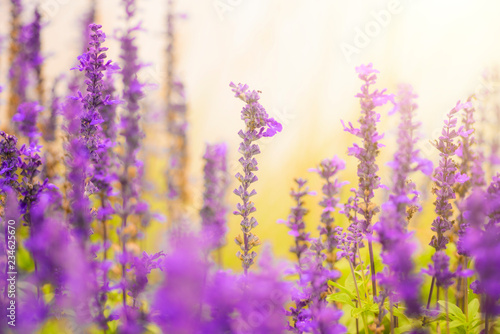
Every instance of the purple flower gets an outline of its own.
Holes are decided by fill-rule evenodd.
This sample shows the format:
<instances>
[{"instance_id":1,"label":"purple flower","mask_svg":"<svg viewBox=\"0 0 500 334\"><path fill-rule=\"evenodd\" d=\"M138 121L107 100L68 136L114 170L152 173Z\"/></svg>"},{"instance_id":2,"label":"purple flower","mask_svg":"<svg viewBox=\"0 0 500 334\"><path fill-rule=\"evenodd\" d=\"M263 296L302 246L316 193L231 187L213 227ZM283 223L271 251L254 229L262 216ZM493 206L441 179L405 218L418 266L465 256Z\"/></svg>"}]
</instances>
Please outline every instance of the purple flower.
<instances>
[{"instance_id":1,"label":"purple flower","mask_svg":"<svg viewBox=\"0 0 500 334\"><path fill-rule=\"evenodd\" d=\"M310 211L304 207L305 203L303 199L306 195L314 195L314 192L309 192L309 187L305 186L307 180L300 178L294 180L297 185L297 189L291 189L290 194L295 202L295 206L291 208L291 212L288 217L287 221L279 220L278 223L283 223L290 229L289 234L294 237L294 245L290 247L290 252L296 254L298 263L300 264L301 256L308 248L307 242L309 241L309 237L310 233L305 232L305 225L304 216Z\"/></svg>"},{"instance_id":2,"label":"purple flower","mask_svg":"<svg viewBox=\"0 0 500 334\"><path fill-rule=\"evenodd\" d=\"M227 175L227 147L225 143L220 144L207 144L204 156L205 163L204 170L204 181L203 206L200 212L202 220L202 228L205 235L213 245L213 248L220 248L225 242L225 236L227 228L226 223L227 206L224 199L227 191L229 181Z\"/></svg>"},{"instance_id":3,"label":"purple flower","mask_svg":"<svg viewBox=\"0 0 500 334\"><path fill-rule=\"evenodd\" d=\"M419 195L413 182L409 179L410 173L419 170L425 173L430 162L419 157L419 151L414 147L418 139L415 134L419 124L414 122L413 118L417 105L413 102L417 95L413 93L411 86L400 86L396 108L400 114L401 119L397 138L398 148L390 165L393 169L393 183L388 201L382 205L380 221L374 227L378 235L378 240L382 246L382 260L387 267L385 271L379 274L379 283L384 289L393 304L401 300L405 302L408 315L416 315L420 313L419 291L420 277L414 273L414 264L411 260L415 247L410 240L411 234L407 232L406 227L414 212L421 209L417 199Z\"/></svg>"},{"instance_id":4,"label":"purple flower","mask_svg":"<svg viewBox=\"0 0 500 334\"><path fill-rule=\"evenodd\" d=\"M36 102L25 102L20 105L18 109L18 113L12 118L12 120L19 123L18 127L20 132L26 137L29 138L30 142L38 139L41 135L37 127L38 115L45 109L41 105Z\"/></svg>"},{"instance_id":5,"label":"purple flower","mask_svg":"<svg viewBox=\"0 0 500 334\"><path fill-rule=\"evenodd\" d=\"M175 58L175 36L175 19L179 17L174 8L174 0L167 0L167 49L166 55L167 61L166 96L166 113L168 145L167 168L166 173L168 218L172 224L178 224L186 221L186 205L189 200L189 196L187 184L188 177L187 172L188 154L187 150L188 146L188 139L187 135L188 125L187 115L188 110L187 105L184 85L182 81L177 78L177 73Z\"/></svg>"},{"instance_id":6,"label":"purple flower","mask_svg":"<svg viewBox=\"0 0 500 334\"><path fill-rule=\"evenodd\" d=\"M440 159L439 166L435 169L433 179L436 186L433 191L437 196L435 203L435 211L438 216L432 223L432 231L436 232L429 244L438 251L446 249L446 245L449 239L443 234L452 228L452 205L450 201L456 198L453 188L456 184L457 180L457 168L453 158L459 146L455 141L458 136L467 136L469 131L465 131L463 126L456 130L457 121L456 114L462 109L469 106L469 103L465 104L461 104L457 102L456 106L447 114L447 118L444 122L444 127L442 131L442 135L432 144L440 151Z\"/></svg>"},{"instance_id":7,"label":"purple flower","mask_svg":"<svg viewBox=\"0 0 500 334\"><path fill-rule=\"evenodd\" d=\"M363 141L363 148L355 144L349 149L349 155L354 155L359 161L357 173L359 178L359 188L356 195L362 200L358 207L358 212L365 218L362 222L365 232L370 234L373 215L379 211L379 208L370 201L374 196L374 190L378 189L380 185L380 177L376 175L378 168L375 160L379 153L379 149L382 145L377 142L384 137L377 132L376 124L380 121L380 115L375 111L375 107L383 105L390 101L394 102L393 95L385 94L385 89L381 91L376 90L370 93L370 86L376 83L378 70L373 69L372 63L355 68L359 78L365 82L361 88L361 92L356 95L360 100L361 108L361 116L359 119L360 128L354 128L349 121L349 127L345 126L343 121L344 130L362 139Z\"/></svg>"},{"instance_id":8,"label":"purple flower","mask_svg":"<svg viewBox=\"0 0 500 334\"><path fill-rule=\"evenodd\" d=\"M470 225L467 229L463 237L463 246L468 254L474 259L474 268L477 275L477 280L470 285L476 294L483 294L481 311L488 317L496 316L500 314L500 308L499 304L500 296L500 286L497 281L500 276L500 226L497 219L500 206L498 199L500 192L499 182L500 178L500 174L497 174L485 193L479 190L474 191L467 200L466 205L467 210L464 214L465 219Z\"/></svg>"},{"instance_id":9,"label":"purple flower","mask_svg":"<svg viewBox=\"0 0 500 334\"><path fill-rule=\"evenodd\" d=\"M445 289L452 285L455 274L449 271L449 257L442 251L440 250L435 252L435 253L432 257L433 265L429 265L429 269L422 271L435 278L435 283L437 287L441 287Z\"/></svg>"},{"instance_id":10,"label":"purple flower","mask_svg":"<svg viewBox=\"0 0 500 334\"><path fill-rule=\"evenodd\" d=\"M457 246L457 250L460 255L468 256L463 245L463 239L469 224L465 221L463 216L464 206L464 200L470 190L477 187L485 186L484 173L482 166L484 159L481 152L476 147L476 140L474 136L474 129L473 127L475 122L474 117L475 110L471 102L472 97L470 97L467 104L464 108L464 114L462 118L463 131L460 137L461 146L455 152L460 159L459 172L462 174L463 183L459 176L456 179L457 183L454 188L459 197L457 205L460 211L457 219L459 226Z\"/></svg>"},{"instance_id":11,"label":"purple flower","mask_svg":"<svg viewBox=\"0 0 500 334\"><path fill-rule=\"evenodd\" d=\"M349 222L347 232L343 232L342 227L338 226L335 229L338 252L337 253L337 258L346 257L355 267L358 257L359 249L364 247L363 238L362 227L357 216L357 211L358 199L355 188L350 190L354 193L354 196L349 197L347 202L340 213L344 214L347 218Z\"/></svg>"},{"instance_id":12,"label":"purple flower","mask_svg":"<svg viewBox=\"0 0 500 334\"><path fill-rule=\"evenodd\" d=\"M208 263L203 255L202 249L199 245L199 240L193 235L188 234L184 235L174 236L168 240L171 248L164 260L163 266L163 270L165 274L165 279L155 294L155 298L152 305L152 320L161 328L164 333L194 333L198 332L201 326L201 318L199 313L201 310L202 300L205 288L204 282L207 278Z\"/></svg>"},{"instance_id":13,"label":"purple flower","mask_svg":"<svg viewBox=\"0 0 500 334\"><path fill-rule=\"evenodd\" d=\"M233 213L242 217L240 225L243 233L243 238L239 235L235 240L241 249L237 254L242 263L245 273L247 273L248 268L252 265L257 254L253 250L250 254L251 249L260 244L259 238L251 232L253 228L257 226L257 220L250 215L257 210L249 197L256 195L256 191L250 188L251 184L259 180L253 172L258 170L257 161L254 156L260 153L259 145L253 143L262 137L275 131L281 131L281 125L271 118L269 118L266 111L263 106L258 103L260 97L258 91L248 91L248 86L240 84L237 86L231 82L230 86L237 97L246 103L241 112L241 118L245 123L246 127L244 131L240 130L238 133L243 140L240 145L239 151L243 156L238 160L243 168L244 175L238 172L235 176L241 184L238 188L234 190L234 193L241 198L242 203L237 203L237 210Z\"/></svg>"},{"instance_id":14,"label":"purple flower","mask_svg":"<svg viewBox=\"0 0 500 334\"><path fill-rule=\"evenodd\" d=\"M333 177L341 170L345 169L345 162L336 156L331 159L324 159L316 169L309 170L317 173L323 179L325 183L322 188L323 198L319 205L324 208L321 215L321 224L318 228L320 232L320 236L324 237L325 249L327 254L327 258L326 260L329 264L330 269L332 269L335 261L335 256L334 251L337 245L337 241L335 235L334 219L333 215L337 206L339 201L338 196L341 188L346 182L339 182L338 179L332 180Z\"/></svg>"},{"instance_id":15,"label":"purple flower","mask_svg":"<svg viewBox=\"0 0 500 334\"><path fill-rule=\"evenodd\" d=\"M2 131L0 131L0 135L1 139L0 144L0 162L1 160L0 169L0 192L4 192L6 187L9 187L17 190L19 186L17 173L17 167L21 160L20 155L21 155L17 147L17 139L14 135L9 135Z\"/></svg>"},{"instance_id":16,"label":"purple flower","mask_svg":"<svg viewBox=\"0 0 500 334\"><path fill-rule=\"evenodd\" d=\"M292 317L292 323L289 324L289 329L295 333L302 333L306 332L319 333L345 333L345 328L338 323L343 312L328 304L326 298L329 289L328 280L335 280L339 278L339 273L335 270L328 269L323 266L326 256L323 252L324 250L324 244L318 239L312 241L309 251L303 256L302 260L297 269L299 276L298 288L292 295L292 299L295 303L295 307L291 307L286 314Z\"/></svg>"},{"instance_id":17,"label":"purple flower","mask_svg":"<svg viewBox=\"0 0 500 334\"><path fill-rule=\"evenodd\" d=\"M116 70L117 66L113 64L111 60L105 61L107 48L100 46L105 41L106 35L100 30L102 25L92 24L89 26L90 32L90 38L88 51L77 58L80 63L78 67L74 68L85 72L86 80L87 92L84 96L79 92L78 100L82 102L84 110L81 116L81 122L80 133L83 140L89 151L92 161L96 165L100 157L97 151L102 147L102 141L99 124L103 122L102 117L99 112L99 108L104 105L116 102L110 101L108 96L103 97L103 80L104 76L103 72L107 70Z\"/></svg>"},{"instance_id":18,"label":"purple flower","mask_svg":"<svg viewBox=\"0 0 500 334\"><path fill-rule=\"evenodd\" d=\"M372 202L374 195L374 190L378 189L380 185L380 177L376 174L379 168L376 163L376 158L379 153L379 149L382 145L377 142L383 138L383 134L379 134L377 130L377 124L380 120L380 115L375 110L376 107L381 106L390 101L394 104L393 95L385 94L385 89L381 91L376 90L370 93L370 86L375 84L377 78L376 73L380 73L370 64L355 68L359 78L365 82L361 87L361 92L356 95L360 100L361 108L361 116L358 121L361 127L355 129L350 122L347 128L342 120L344 130L362 139L363 143L363 148L355 144L349 148L348 154L353 155L359 160L357 174L359 179L357 193L358 200L356 210L363 218L358 223L362 227L363 231L368 238L368 242L370 257L370 268L372 279L372 286L375 297L376 295L376 272L371 239L373 219L374 215L380 211L378 206Z\"/></svg>"}]
</instances>

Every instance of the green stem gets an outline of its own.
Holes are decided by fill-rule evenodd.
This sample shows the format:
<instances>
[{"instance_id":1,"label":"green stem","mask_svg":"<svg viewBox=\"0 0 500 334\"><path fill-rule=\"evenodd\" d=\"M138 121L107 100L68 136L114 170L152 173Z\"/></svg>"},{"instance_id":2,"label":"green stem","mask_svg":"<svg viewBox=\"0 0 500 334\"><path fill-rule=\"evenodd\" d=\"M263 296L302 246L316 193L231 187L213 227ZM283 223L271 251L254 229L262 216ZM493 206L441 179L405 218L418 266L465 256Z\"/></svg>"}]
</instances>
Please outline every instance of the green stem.
<instances>
[{"instance_id":1,"label":"green stem","mask_svg":"<svg viewBox=\"0 0 500 334\"><path fill-rule=\"evenodd\" d=\"M351 274L352 274L356 290L357 296L359 303L360 307L362 305L361 302L359 291L355 274L353 266L351 260L350 262L349 254L347 257L350 266ZM362 312L362 317L364 328L366 334L369 333L366 318L364 312Z\"/></svg>"},{"instance_id":2,"label":"green stem","mask_svg":"<svg viewBox=\"0 0 500 334\"><path fill-rule=\"evenodd\" d=\"M448 298L448 289L445 289L445 298L446 304L445 302L446 316L446 333L449 334L450 334L450 328L449 323L450 323L449 319L449 315Z\"/></svg>"},{"instance_id":3,"label":"green stem","mask_svg":"<svg viewBox=\"0 0 500 334\"><path fill-rule=\"evenodd\" d=\"M394 330L395 324L393 312L393 305L391 300L390 303L390 333L393 334L394 334Z\"/></svg>"}]
</instances>

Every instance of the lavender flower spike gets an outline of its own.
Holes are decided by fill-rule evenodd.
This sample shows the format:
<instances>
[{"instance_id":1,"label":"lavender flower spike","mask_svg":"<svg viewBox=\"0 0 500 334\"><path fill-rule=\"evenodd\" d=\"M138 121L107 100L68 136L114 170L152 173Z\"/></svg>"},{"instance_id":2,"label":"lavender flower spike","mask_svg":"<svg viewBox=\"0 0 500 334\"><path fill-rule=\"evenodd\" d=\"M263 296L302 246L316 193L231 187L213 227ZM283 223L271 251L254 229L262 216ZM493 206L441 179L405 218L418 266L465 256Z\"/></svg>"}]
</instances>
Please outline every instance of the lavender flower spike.
<instances>
[{"instance_id":1,"label":"lavender flower spike","mask_svg":"<svg viewBox=\"0 0 500 334\"><path fill-rule=\"evenodd\" d=\"M380 177L376 174L379 169L375 160L379 153L379 149L382 145L377 142L384 137L377 132L377 124L380 120L380 115L375 110L375 108L383 105L390 101L394 103L393 99L393 95L385 94L385 89L381 91L376 90L370 93L370 86L376 83L377 75L378 71L374 69L372 63L355 68L359 78L365 82L361 87L361 92L356 95L360 100L361 108L361 116L358 121L361 127L355 129L350 122L347 128L342 120L344 130L362 139L363 141L363 148L355 144L348 149L348 155L354 155L359 161L357 172L359 180L359 184L357 192L357 196L362 202L357 204L357 211L363 218L360 223L366 236L368 237L368 242L370 257L370 267L372 279L372 283L374 295L376 295L375 265L374 261L371 237L372 231L372 221L375 214L379 211L379 207L372 202L374 195L374 190L378 189L380 185Z\"/></svg>"},{"instance_id":2,"label":"lavender flower spike","mask_svg":"<svg viewBox=\"0 0 500 334\"><path fill-rule=\"evenodd\" d=\"M239 147L239 151L243 156L238 160L243 168L244 175L238 172L235 176L241 184L238 188L234 190L234 193L241 198L242 203L237 203L237 210L233 212L236 215L241 215L242 219L240 224L243 234L243 238L239 235L235 240L243 252L236 253L242 262L245 273L247 273L249 267L253 264L256 254L254 251L250 252L252 248L260 244L259 238L250 231L258 225L256 218L250 215L256 211L254 203L250 201L250 197L256 195L256 191L250 188L251 184L259 180L253 172L258 170L257 161L254 156L260 153L259 145L253 143L262 137L271 137L282 130L282 125L269 116L264 108L258 101L260 99L259 92L255 91L249 91L247 85L240 84L236 85L231 82L230 86L237 97L246 103L241 112L241 118L246 124L245 130L240 130L238 133L243 140Z\"/></svg>"},{"instance_id":3,"label":"lavender flower spike","mask_svg":"<svg viewBox=\"0 0 500 334\"><path fill-rule=\"evenodd\" d=\"M138 74L143 66L139 60L137 47L135 39L135 32L139 29L139 25L133 26L135 11L135 0L125 0L121 2L125 7L127 27L120 39L121 45L121 58L123 62L123 68L122 72L124 91L123 95L126 105L120 121L120 134L124 139L125 145L123 154L119 156L122 166L119 173L119 181L121 185L121 192L122 204L121 217L122 221L120 235L122 250L122 282L123 286L122 295L124 307L126 303L127 289L133 282L126 280L126 271L127 263L131 258L127 248L127 243L136 238L137 234L126 232L128 226L138 222L138 220L132 221L131 216L139 214L140 209L148 210L148 205L140 200L141 193L140 182L142 171L142 163L136 158L144 135L140 127L140 107L139 102L144 96L143 88L144 84L139 81Z\"/></svg>"},{"instance_id":4,"label":"lavender flower spike","mask_svg":"<svg viewBox=\"0 0 500 334\"><path fill-rule=\"evenodd\" d=\"M414 122L413 117L417 106L413 101L417 96L409 85L402 85L398 94L399 98L396 107L400 114L401 119L397 138L398 148L390 165L393 169L393 177L394 181L388 201L382 205L382 212L379 223L374 226L378 234L378 239L382 246L382 258L387 270L380 274L379 282L392 305L401 300L405 302L408 314L413 315L418 315L420 311L419 292L420 277L414 273L414 264L411 259L415 246L409 241L411 234L406 231L407 224L414 213L419 210L418 195L415 184L409 179L410 173L419 170L427 174L432 173L432 162L419 157L419 152L415 147L417 140L415 133L418 128L419 124Z\"/></svg>"},{"instance_id":5,"label":"lavender flower spike","mask_svg":"<svg viewBox=\"0 0 500 334\"><path fill-rule=\"evenodd\" d=\"M227 208L224 200L228 186L227 169L227 147L225 143L219 144L207 144L205 153L203 157L205 161L204 171L205 183L203 198L203 206L200 212L202 220L202 227L205 235L209 240L210 245L215 249L220 247L225 243L226 225L226 218Z\"/></svg>"},{"instance_id":6,"label":"lavender flower spike","mask_svg":"<svg viewBox=\"0 0 500 334\"><path fill-rule=\"evenodd\" d=\"M292 189L290 192L291 197L295 200L296 205L292 207L290 215L288 217L287 221L279 220L278 223L283 223L291 230L287 233L294 237L294 245L290 248L290 252L296 255L298 263L300 263L303 253L307 251L308 247L307 243L309 240L310 233L305 231L305 225L304 216L310 211L304 207L304 202L303 198L307 195L314 195L315 193L309 191L309 187L306 186L307 180L300 178L294 180L297 185L297 189Z\"/></svg>"},{"instance_id":7,"label":"lavender flower spike","mask_svg":"<svg viewBox=\"0 0 500 334\"><path fill-rule=\"evenodd\" d=\"M78 99L82 102L84 109L83 115L81 117L81 127L80 131L82 139L86 145L88 149L93 162L96 163L99 159L97 151L101 146L101 138L99 125L103 120L99 112L99 107L115 102L109 100L109 96L103 97L103 80L104 76L103 72L107 70L115 70L119 68L109 60L105 63L107 48L100 45L105 41L106 35L100 30L103 26L95 24L90 24L90 38L88 52L78 57L80 65L74 69L81 71L85 71L87 92L84 97L80 91Z\"/></svg>"},{"instance_id":8,"label":"lavender flower spike","mask_svg":"<svg viewBox=\"0 0 500 334\"><path fill-rule=\"evenodd\" d=\"M440 157L439 166L435 169L433 179L436 186L433 190L437 197L434 203L437 216L432 223L432 230L436 233L432 238L430 244L436 251L436 255L433 257L434 265L427 273L434 274L432 280L427 305L429 309L434 284L439 284L445 288L448 288L448 281L444 278L443 270L447 255L443 252L450 240L444 234L451 229L454 222L452 218L453 213L450 201L456 198L455 193L453 189L457 183L462 183L468 180L468 176L463 174L458 173L456 162L452 159L460 145L455 142L458 136L467 137L471 132L465 131L463 126L456 130L457 120L456 115L462 109L469 106L470 103L462 104L459 101L453 109L447 114L441 136L432 144L440 151Z\"/></svg>"},{"instance_id":9,"label":"lavender flower spike","mask_svg":"<svg viewBox=\"0 0 500 334\"><path fill-rule=\"evenodd\" d=\"M436 185L434 189L437 198L434 203L435 207L435 211L438 216L432 223L432 230L437 233L432 238L430 245L438 251L445 249L449 239L443 234L447 231L451 229L453 222L451 219L453 213L450 201L456 198L453 188L457 183L462 183L468 180L468 176L458 173L456 164L452 158L455 154L459 146L455 141L458 136L467 137L471 132L465 131L463 126L456 130L457 121L456 114L463 108L469 105L458 102L454 108L448 113L447 118L444 122L444 126L441 137L432 144L440 151L440 158L439 166L435 169L433 179Z\"/></svg>"},{"instance_id":10,"label":"lavender flower spike","mask_svg":"<svg viewBox=\"0 0 500 334\"><path fill-rule=\"evenodd\" d=\"M324 208L321 215L321 224L318 228L322 237L324 236L325 249L327 254L326 260L329 264L329 268L332 269L335 261L335 255L334 251L337 245L337 241L335 237L336 232L335 231L333 214L339 201L338 196L341 187L347 183L345 182L341 182L337 179L333 180L332 179L339 171L345 169L345 162L336 156L331 159L324 159L316 169L309 170L318 173L325 183L322 188L323 198L319 204Z\"/></svg>"}]
</instances>

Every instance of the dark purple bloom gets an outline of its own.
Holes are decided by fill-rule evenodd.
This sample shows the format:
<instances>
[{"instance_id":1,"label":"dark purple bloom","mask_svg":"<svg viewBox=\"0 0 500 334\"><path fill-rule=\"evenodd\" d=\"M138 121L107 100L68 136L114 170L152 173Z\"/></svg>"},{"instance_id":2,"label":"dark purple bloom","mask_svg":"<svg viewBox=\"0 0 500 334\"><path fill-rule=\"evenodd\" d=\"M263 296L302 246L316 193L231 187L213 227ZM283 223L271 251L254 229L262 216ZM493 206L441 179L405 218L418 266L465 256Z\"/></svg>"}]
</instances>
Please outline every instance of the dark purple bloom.
<instances>
[{"instance_id":1,"label":"dark purple bloom","mask_svg":"<svg viewBox=\"0 0 500 334\"><path fill-rule=\"evenodd\" d=\"M17 190L19 185L18 181L18 177L16 173L18 165L21 160L20 155L21 155L17 147L17 139L14 135L9 135L2 131L0 131L0 135L1 139L0 144L0 156L1 160L0 169L0 192L4 192L6 187L9 187Z\"/></svg>"},{"instance_id":2,"label":"dark purple bloom","mask_svg":"<svg viewBox=\"0 0 500 334\"><path fill-rule=\"evenodd\" d=\"M235 176L241 184L238 188L234 190L234 193L241 198L242 203L237 203L237 210L233 213L242 217L240 225L243 233L243 238L239 235L235 240L243 252L238 252L237 255L242 262L245 273L252 264L257 254L254 251L250 252L252 248L260 244L259 238L251 232L253 228L257 226L257 220L250 215L257 210L249 197L256 195L256 191L250 188L251 184L259 180L253 172L258 170L257 161L254 156L260 153L259 145L254 142L264 136L270 135L273 131L281 131L281 124L277 123L274 119L268 117L266 110L258 101L260 99L259 92L255 91L249 91L247 85L240 84L236 85L231 82L230 86L237 97L246 103L241 112L241 119L245 122L246 128L237 132L243 141L240 143L239 151L243 156L238 160L243 168L244 175L238 172Z\"/></svg>"}]
</instances>

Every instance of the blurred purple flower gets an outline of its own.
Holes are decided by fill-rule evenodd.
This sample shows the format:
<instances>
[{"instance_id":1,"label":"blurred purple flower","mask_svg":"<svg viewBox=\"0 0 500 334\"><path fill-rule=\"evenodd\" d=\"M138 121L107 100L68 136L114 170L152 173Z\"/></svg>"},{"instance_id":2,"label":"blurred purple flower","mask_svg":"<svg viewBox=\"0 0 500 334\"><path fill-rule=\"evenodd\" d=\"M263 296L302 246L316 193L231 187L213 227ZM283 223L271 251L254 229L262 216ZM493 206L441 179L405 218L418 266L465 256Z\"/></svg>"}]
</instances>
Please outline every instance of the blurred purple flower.
<instances>
[{"instance_id":1,"label":"blurred purple flower","mask_svg":"<svg viewBox=\"0 0 500 334\"><path fill-rule=\"evenodd\" d=\"M396 109L400 114L400 122L397 141L398 147L393 160L390 164L393 170L393 183L388 201L382 205L380 221L373 227L377 231L378 239L382 246L382 258L387 270L379 274L379 283L384 289L392 304L402 301L406 304L407 314L414 316L420 314L419 290L421 279L415 272L415 267L411 257L416 247L410 240L412 234L407 232L407 226L412 215L421 208L418 202L419 194L414 183L410 179L410 173L417 171L428 172L428 166L433 164L419 156L419 151L414 147L418 140L416 133L420 124L414 121L414 116L417 106L414 100L417 96L412 90L411 86L402 85L399 91Z\"/></svg>"},{"instance_id":2,"label":"blurred purple flower","mask_svg":"<svg viewBox=\"0 0 500 334\"><path fill-rule=\"evenodd\" d=\"M218 248L224 245L227 228L226 224L227 220L226 215L228 209L225 200L226 193L228 188L229 182L227 175L227 147L225 143L219 144L207 144L204 156L205 163L204 170L204 181L203 206L200 212L202 220L202 227L204 235L208 238L214 249Z\"/></svg>"},{"instance_id":3,"label":"blurred purple flower","mask_svg":"<svg viewBox=\"0 0 500 334\"><path fill-rule=\"evenodd\" d=\"M30 143L38 139L41 134L37 127L38 115L45 109L37 102L25 102L20 104L18 108L18 113L11 119L15 122L19 122L18 128L22 135L23 135L29 139Z\"/></svg>"}]
</instances>

